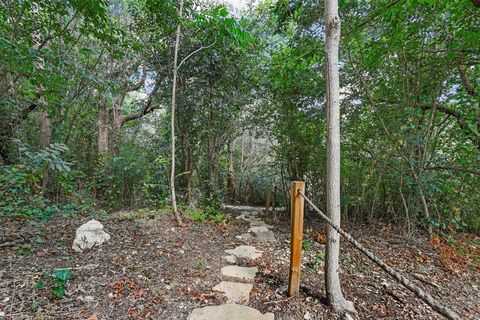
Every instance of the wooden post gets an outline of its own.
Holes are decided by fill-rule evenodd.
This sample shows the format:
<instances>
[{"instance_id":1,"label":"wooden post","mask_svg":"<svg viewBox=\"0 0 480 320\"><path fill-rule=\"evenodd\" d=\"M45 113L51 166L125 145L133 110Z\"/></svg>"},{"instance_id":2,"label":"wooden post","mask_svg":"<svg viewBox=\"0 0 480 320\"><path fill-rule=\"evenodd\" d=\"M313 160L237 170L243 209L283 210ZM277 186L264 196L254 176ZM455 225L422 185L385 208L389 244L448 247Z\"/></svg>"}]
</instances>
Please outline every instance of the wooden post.
<instances>
[{"instance_id":1,"label":"wooden post","mask_svg":"<svg viewBox=\"0 0 480 320\"><path fill-rule=\"evenodd\" d=\"M292 223L291 240L291 248L290 267L289 276L288 297L299 295L301 263L301 257L303 233L304 205L304 198L299 194L298 190L305 192L305 183L300 181L295 181L292 183L291 200L291 219Z\"/></svg>"}]
</instances>

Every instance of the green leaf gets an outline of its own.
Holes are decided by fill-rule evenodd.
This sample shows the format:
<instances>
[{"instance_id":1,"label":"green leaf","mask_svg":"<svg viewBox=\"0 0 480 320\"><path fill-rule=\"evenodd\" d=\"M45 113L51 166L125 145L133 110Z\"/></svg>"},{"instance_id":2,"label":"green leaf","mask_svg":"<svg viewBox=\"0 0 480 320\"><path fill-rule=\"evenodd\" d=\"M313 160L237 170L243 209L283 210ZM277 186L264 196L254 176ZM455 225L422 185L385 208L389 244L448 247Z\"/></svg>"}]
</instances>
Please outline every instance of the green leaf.
<instances>
[{"instance_id":1,"label":"green leaf","mask_svg":"<svg viewBox=\"0 0 480 320\"><path fill-rule=\"evenodd\" d=\"M65 295L65 288L62 286L57 286L59 287L54 287L52 290L53 294L57 297L59 298L63 298Z\"/></svg>"},{"instance_id":2,"label":"green leaf","mask_svg":"<svg viewBox=\"0 0 480 320\"><path fill-rule=\"evenodd\" d=\"M65 268L61 268L63 269L54 269L53 274L59 279L65 282L69 280L70 278L71 273L69 269Z\"/></svg>"},{"instance_id":3,"label":"green leaf","mask_svg":"<svg viewBox=\"0 0 480 320\"><path fill-rule=\"evenodd\" d=\"M43 289L47 286L46 285L43 281L39 280L40 281L36 281L35 284L35 288L39 289Z\"/></svg>"}]
</instances>

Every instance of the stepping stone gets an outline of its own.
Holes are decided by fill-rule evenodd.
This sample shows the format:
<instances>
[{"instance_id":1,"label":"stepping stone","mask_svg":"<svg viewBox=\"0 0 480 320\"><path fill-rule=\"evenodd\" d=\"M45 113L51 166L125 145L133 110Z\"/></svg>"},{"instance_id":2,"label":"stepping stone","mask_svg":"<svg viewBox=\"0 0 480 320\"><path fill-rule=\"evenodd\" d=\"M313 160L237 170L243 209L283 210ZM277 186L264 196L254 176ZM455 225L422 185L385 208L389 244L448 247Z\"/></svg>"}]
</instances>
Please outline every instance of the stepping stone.
<instances>
[{"instance_id":1,"label":"stepping stone","mask_svg":"<svg viewBox=\"0 0 480 320\"><path fill-rule=\"evenodd\" d=\"M256 212L246 212L236 217L236 219L242 219L248 222L257 222L262 220L256 216L259 214Z\"/></svg>"},{"instance_id":2,"label":"stepping stone","mask_svg":"<svg viewBox=\"0 0 480 320\"><path fill-rule=\"evenodd\" d=\"M253 289L253 285L249 284L234 282L223 281L216 286L211 290L224 293L225 297L228 299L227 303L239 303L241 304L249 302L249 298L251 290Z\"/></svg>"},{"instance_id":3,"label":"stepping stone","mask_svg":"<svg viewBox=\"0 0 480 320\"><path fill-rule=\"evenodd\" d=\"M226 255L228 256L223 256L223 259L227 261L229 263L236 263L236 257L233 255Z\"/></svg>"},{"instance_id":4,"label":"stepping stone","mask_svg":"<svg viewBox=\"0 0 480 320\"><path fill-rule=\"evenodd\" d=\"M249 233L244 233L246 234L238 235L237 234L236 239L244 241L249 241L253 240L253 236Z\"/></svg>"},{"instance_id":5,"label":"stepping stone","mask_svg":"<svg viewBox=\"0 0 480 320\"><path fill-rule=\"evenodd\" d=\"M236 219L253 218L258 216L258 213L256 212L250 212L246 211L248 212L244 212L240 215L236 217Z\"/></svg>"},{"instance_id":6,"label":"stepping stone","mask_svg":"<svg viewBox=\"0 0 480 320\"><path fill-rule=\"evenodd\" d=\"M242 245L235 248L236 249L225 250L225 252L231 255L233 255L240 258L255 259L256 259L262 256L263 251L257 250L255 247L246 245Z\"/></svg>"},{"instance_id":7,"label":"stepping stone","mask_svg":"<svg viewBox=\"0 0 480 320\"><path fill-rule=\"evenodd\" d=\"M255 233L256 238L260 241L265 242L272 242L276 241L276 239L274 233L271 231L261 231L263 232L259 232Z\"/></svg>"},{"instance_id":8,"label":"stepping stone","mask_svg":"<svg viewBox=\"0 0 480 320\"><path fill-rule=\"evenodd\" d=\"M228 266L224 267L221 269L221 273L223 276L228 277L235 278L243 280L253 281L257 272L258 272L258 268L256 267L245 267L237 266L231 265L233 266Z\"/></svg>"},{"instance_id":9,"label":"stepping stone","mask_svg":"<svg viewBox=\"0 0 480 320\"><path fill-rule=\"evenodd\" d=\"M274 320L274 313L269 313L263 314L259 311L253 308L236 304L223 304L225 305L213 306L208 306L198 309L194 309L190 315L186 320Z\"/></svg>"},{"instance_id":10,"label":"stepping stone","mask_svg":"<svg viewBox=\"0 0 480 320\"><path fill-rule=\"evenodd\" d=\"M262 220L257 220L259 221L255 221L250 223L250 227L260 226L264 226L267 224Z\"/></svg>"},{"instance_id":11,"label":"stepping stone","mask_svg":"<svg viewBox=\"0 0 480 320\"><path fill-rule=\"evenodd\" d=\"M254 233L263 232L269 231L270 230L268 229L272 227L268 225L263 225L265 226L255 226L248 229L249 234L250 232Z\"/></svg>"}]
</instances>

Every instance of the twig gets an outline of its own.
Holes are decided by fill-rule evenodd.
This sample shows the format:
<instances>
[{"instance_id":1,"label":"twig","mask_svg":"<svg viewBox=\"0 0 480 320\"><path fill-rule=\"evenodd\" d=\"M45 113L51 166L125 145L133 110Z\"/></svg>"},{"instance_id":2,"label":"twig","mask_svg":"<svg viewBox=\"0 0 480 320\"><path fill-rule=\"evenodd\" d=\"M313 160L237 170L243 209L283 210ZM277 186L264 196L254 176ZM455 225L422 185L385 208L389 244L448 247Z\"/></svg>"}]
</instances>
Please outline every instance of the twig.
<instances>
[{"instance_id":1,"label":"twig","mask_svg":"<svg viewBox=\"0 0 480 320\"><path fill-rule=\"evenodd\" d=\"M437 284L433 282L426 279L425 280L425 276L422 275L414 272L412 276L417 279L424 283L432 286L436 288L437 288L441 287Z\"/></svg>"}]
</instances>

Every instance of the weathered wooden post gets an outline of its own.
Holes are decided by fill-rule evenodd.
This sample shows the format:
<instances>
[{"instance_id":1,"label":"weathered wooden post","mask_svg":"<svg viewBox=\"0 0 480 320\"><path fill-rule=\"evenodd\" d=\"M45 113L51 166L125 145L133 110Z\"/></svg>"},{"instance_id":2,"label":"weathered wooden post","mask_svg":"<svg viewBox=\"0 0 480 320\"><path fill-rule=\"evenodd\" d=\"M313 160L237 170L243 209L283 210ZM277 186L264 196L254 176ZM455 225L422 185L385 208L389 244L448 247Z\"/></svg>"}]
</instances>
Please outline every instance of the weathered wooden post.
<instances>
[{"instance_id":1,"label":"weathered wooden post","mask_svg":"<svg viewBox=\"0 0 480 320\"><path fill-rule=\"evenodd\" d=\"M304 198L300 195L299 190L303 193L305 190L305 183L300 181L295 181L292 183L291 198L291 220L292 224L291 231L291 246L290 267L289 276L288 297L299 295L301 263L301 257L303 233L304 205Z\"/></svg>"}]
</instances>

